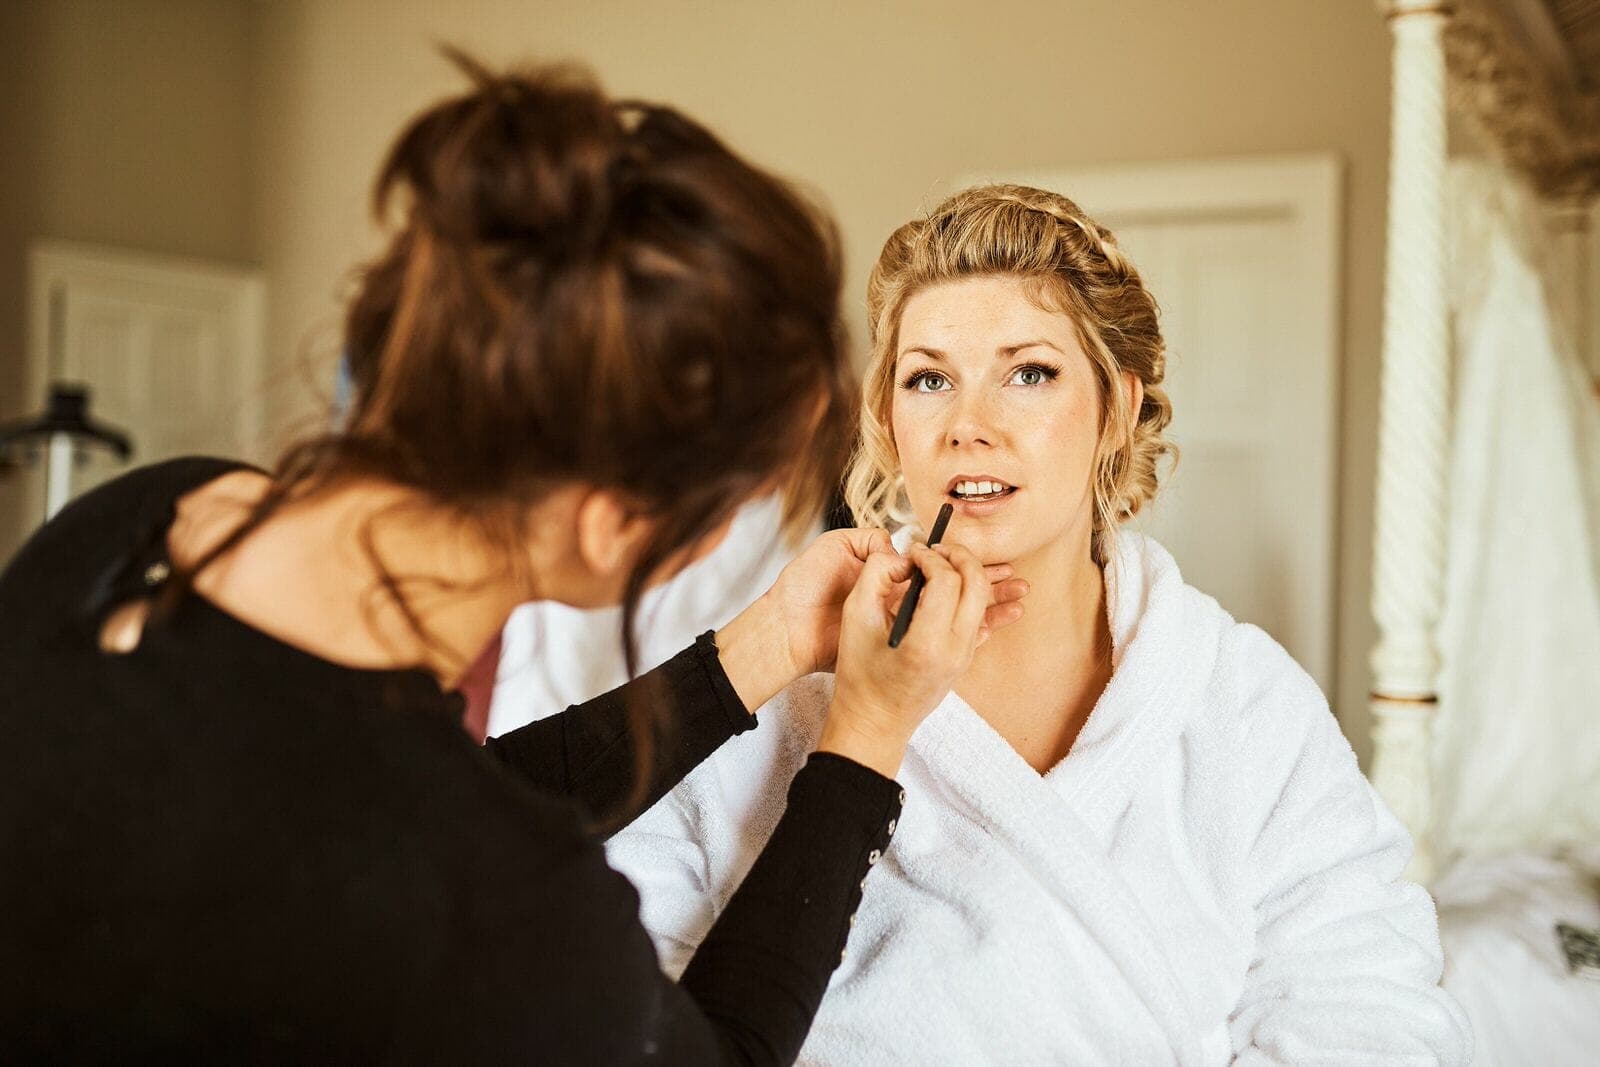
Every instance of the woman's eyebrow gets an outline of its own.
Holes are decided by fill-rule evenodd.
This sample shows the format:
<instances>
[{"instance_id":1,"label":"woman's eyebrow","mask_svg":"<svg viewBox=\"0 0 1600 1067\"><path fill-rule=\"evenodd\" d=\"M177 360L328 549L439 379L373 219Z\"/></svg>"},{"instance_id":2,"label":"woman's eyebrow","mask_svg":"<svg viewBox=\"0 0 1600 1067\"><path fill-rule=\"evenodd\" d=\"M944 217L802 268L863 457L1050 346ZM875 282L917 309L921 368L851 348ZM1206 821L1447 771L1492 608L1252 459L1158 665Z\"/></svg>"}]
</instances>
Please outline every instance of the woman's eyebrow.
<instances>
[{"instance_id":1,"label":"woman's eyebrow","mask_svg":"<svg viewBox=\"0 0 1600 1067\"><path fill-rule=\"evenodd\" d=\"M1040 338L1001 346L996 349L996 356L1002 358L1011 356L1022 350L1033 347L1047 347L1065 356L1062 348L1047 340ZM943 351L922 345L912 345L900 351L897 360L910 354L919 353L933 360L948 362L948 357Z\"/></svg>"},{"instance_id":2,"label":"woman's eyebrow","mask_svg":"<svg viewBox=\"0 0 1600 1067\"><path fill-rule=\"evenodd\" d=\"M1040 338L1000 347L997 351L997 356L1008 357L1022 350L1033 347L1047 347L1065 356L1065 354L1058 346L1047 340Z\"/></svg>"}]
</instances>

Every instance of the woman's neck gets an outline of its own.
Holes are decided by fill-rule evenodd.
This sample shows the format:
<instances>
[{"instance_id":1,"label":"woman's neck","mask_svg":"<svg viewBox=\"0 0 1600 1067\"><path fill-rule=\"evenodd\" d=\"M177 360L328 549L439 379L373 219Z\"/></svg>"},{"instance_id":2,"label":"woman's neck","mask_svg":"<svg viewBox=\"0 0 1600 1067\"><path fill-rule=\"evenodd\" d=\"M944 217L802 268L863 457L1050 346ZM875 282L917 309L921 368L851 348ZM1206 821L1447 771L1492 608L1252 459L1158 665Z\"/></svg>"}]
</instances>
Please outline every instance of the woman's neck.
<instances>
[{"instance_id":1,"label":"woman's neck","mask_svg":"<svg viewBox=\"0 0 1600 1067\"><path fill-rule=\"evenodd\" d=\"M994 633L977 651L970 669L956 682L955 690L1039 774L1047 773L1069 754L1111 677L1111 646L1103 572L1091 559L1087 533L1075 546L1067 538L1047 551L1012 563L1017 576L1027 579L1031 587L1022 619Z\"/></svg>"},{"instance_id":2,"label":"woman's neck","mask_svg":"<svg viewBox=\"0 0 1600 1067\"><path fill-rule=\"evenodd\" d=\"M195 588L220 608L276 638L335 663L365 669L420 667L449 688L497 632L525 592L507 579L481 535L463 521L401 487L363 481L347 483L282 507L235 549L201 572ZM263 475L241 472L208 484L183 499L168 542L179 565L191 563L227 534L271 484ZM384 573L393 579L430 640L425 641L384 586Z\"/></svg>"},{"instance_id":3,"label":"woman's neck","mask_svg":"<svg viewBox=\"0 0 1600 1067\"><path fill-rule=\"evenodd\" d=\"M1012 562L1016 577L1027 579L1030 589L1022 619L997 631L977 650L967 676L986 681L1003 676L1024 683L1047 683L1066 672L1075 674L1102 664L1110 655L1104 574L1089 552L1089 534L1055 541L1029 556Z\"/></svg>"}]
</instances>

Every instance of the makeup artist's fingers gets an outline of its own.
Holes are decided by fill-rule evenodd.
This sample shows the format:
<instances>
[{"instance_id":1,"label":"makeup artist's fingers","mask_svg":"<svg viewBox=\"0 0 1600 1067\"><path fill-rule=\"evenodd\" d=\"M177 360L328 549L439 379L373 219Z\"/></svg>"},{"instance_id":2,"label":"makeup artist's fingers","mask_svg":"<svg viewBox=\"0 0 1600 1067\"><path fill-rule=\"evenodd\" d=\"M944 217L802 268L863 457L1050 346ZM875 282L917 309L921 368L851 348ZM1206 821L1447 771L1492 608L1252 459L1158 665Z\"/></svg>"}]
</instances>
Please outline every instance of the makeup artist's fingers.
<instances>
[{"instance_id":1,"label":"makeup artist's fingers","mask_svg":"<svg viewBox=\"0 0 1600 1067\"><path fill-rule=\"evenodd\" d=\"M982 628L992 633L1021 619L1025 612L1022 604L1016 601L1007 603L990 605L986 610Z\"/></svg>"},{"instance_id":2,"label":"makeup artist's fingers","mask_svg":"<svg viewBox=\"0 0 1600 1067\"><path fill-rule=\"evenodd\" d=\"M1031 588L1027 580L1011 577L1014 571L1010 564L992 564L984 566L985 575L990 584L991 596L991 606L1008 604L1019 601L1027 595ZM909 587L902 583L890 597L889 606L891 613L896 612ZM1007 613L998 613L995 618L1002 620L996 628L1006 625L1020 617L1020 611L1014 615Z\"/></svg>"},{"instance_id":3,"label":"makeup artist's fingers","mask_svg":"<svg viewBox=\"0 0 1600 1067\"><path fill-rule=\"evenodd\" d=\"M845 601L843 612L856 622L875 631L880 630L886 633L889 625L885 609L886 603L896 592L896 587L910 578L914 565L911 560L892 552L873 552L865 562L855 585Z\"/></svg>"},{"instance_id":4,"label":"makeup artist's fingers","mask_svg":"<svg viewBox=\"0 0 1600 1067\"><path fill-rule=\"evenodd\" d=\"M928 644L936 635L941 636L947 633L960 600L962 577L943 555L934 549L919 544L912 547L909 557L924 574L926 582L907 632L908 639L919 631L918 644Z\"/></svg>"},{"instance_id":5,"label":"makeup artist's fingers","mask_svg":"<svg viewBox=\"0 0 1600 1067\"><path fill-rule=\"evenodd\" d=\"M975 645L976 635L992 599L992 584L988 581L982 564L971 550L962 545L953 544L949 546L940 545L941 550L947 548L946 557L961 577L959 602L953 618L953 629L959 655L969 657Z\"/></svg>"},{"instance_id":6,"label":"makeup artist's fingers","mask_svg":"<svg viewBox=\"0 0 1600 1067\"><path fill-rule=\"evenodd\" d=\"M1026 579L1010 578L991 584L991 605L1001 605L1021 600L1027 595L1031 588Z\"/></svg>"},{"instance_id":7,"label":"makeup artist's fingers","mask_svg":"<svg viewBox=\"0 0 1600 1067\"><path fill-rule=\"evenodd\" d=\"M904 557L875 552L863 566L862 573L846 601L840 627L834 692L818 749L837 752L893 775L911 735L970 664L973 650L987 629L982 620L992 597L993 580L970 550L960 548L943 553L918 545ZM890 649L885 638L892 617L882 606L918 570L926 581L908 632L898 646Z\"/></svg>"},{"instance_id":8,"label":"makeup artist's fingers","mask_svg":"<svg viewBox=\"0 0 1600 1067\"><path fill-rule=\"evenodd\" d=\"M859 560L866 561L874 552L895 553L891 537L888 532L880 528L846 528L835 532L849 547Z\"/></svg>"}]
</instances>

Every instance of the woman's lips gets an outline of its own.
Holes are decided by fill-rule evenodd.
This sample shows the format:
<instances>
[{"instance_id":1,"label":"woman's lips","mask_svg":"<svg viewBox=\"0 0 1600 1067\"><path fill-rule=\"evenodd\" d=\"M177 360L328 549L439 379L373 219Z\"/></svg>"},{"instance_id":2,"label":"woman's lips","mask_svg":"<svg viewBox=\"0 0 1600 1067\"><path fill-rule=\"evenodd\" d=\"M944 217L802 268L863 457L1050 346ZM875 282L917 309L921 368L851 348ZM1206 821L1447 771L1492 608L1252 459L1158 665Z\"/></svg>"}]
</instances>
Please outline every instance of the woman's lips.
<instances>
[{"instance_id":1,"label":"woman's lips","mask_svg":"<svg viewBox=\"0 0 1600 1067\"><path fill-rule=\"evenodd\" d=\"M1016 487L1012 487L996 498L985 500L966 500L950 492L946 497L952 502L956 513L970 517L983 517L994 513L1007 505L1020 490Z\"/></svg>"}]
</instances>

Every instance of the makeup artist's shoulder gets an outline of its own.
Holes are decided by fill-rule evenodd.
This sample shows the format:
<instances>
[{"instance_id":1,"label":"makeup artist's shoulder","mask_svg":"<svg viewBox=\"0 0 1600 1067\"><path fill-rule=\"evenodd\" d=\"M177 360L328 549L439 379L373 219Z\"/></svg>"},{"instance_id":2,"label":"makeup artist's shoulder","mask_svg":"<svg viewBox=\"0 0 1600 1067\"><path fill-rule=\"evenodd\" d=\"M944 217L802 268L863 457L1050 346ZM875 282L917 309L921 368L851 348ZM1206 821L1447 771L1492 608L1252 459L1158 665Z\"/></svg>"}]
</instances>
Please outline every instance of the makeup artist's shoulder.
<instances>
[{"instance_id":1,"label":"makeup artist's shoulder","mask_svg":"<svg viewBox=\"0 0 1600 1067\"><path fill-rule=\"evenodd\" d=\"M131 470L96 489L95 493L105 492L132 500L162 499L176 499L205 486L244 478L265 479L264 472L240 461L210 456L185 456L156 462Z\"/></svg>"},{"instance_id":2,"label":"makeup artist's shoulder","mask_svg":"<svg viewBox=\"0 0 1600 1067\"><path fill-rule=\"evenodd\" d=\"M175 500L189 490L234 470L247 469L235 461L203 457L186 457L149 464L129 470L77 496L30 537L0 572L5 577L38 566L49 568L70 564L69 574L94 565L105 553L125 548L128 537L142 536L156 524L166 521ZM102 552L93 546L105 546Z\"/></svg>"},{"instance_id":3,"label":"makeup artist's shoulder","mask_svg":"<svg viewBox=\"0 0 1600 1067\"><path fill-rule=\"evenodd\" d=\"M252 467L230 466L196 482L178 497L179 519L210 518L238 518L259 503L272 487L272 478L264 472Z\"/></svg>"},{"instance_id":4,"label":"makeup artist's shoulder","mask_svg":"<svg viewBox=\"0 0 1600 1067\"><path fill-rule=\"evenodd\" d=\"M209 457L192 456L170 459L149 464L127 471L78 496L51 520L50 526L58 529L91 524L103 526L108 532L127 522L138 521L164 510L166 506L193 489L236 471L255 469L236 461Z\"/></svg>"}]
</instances>

